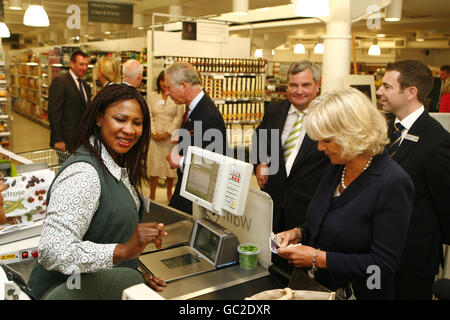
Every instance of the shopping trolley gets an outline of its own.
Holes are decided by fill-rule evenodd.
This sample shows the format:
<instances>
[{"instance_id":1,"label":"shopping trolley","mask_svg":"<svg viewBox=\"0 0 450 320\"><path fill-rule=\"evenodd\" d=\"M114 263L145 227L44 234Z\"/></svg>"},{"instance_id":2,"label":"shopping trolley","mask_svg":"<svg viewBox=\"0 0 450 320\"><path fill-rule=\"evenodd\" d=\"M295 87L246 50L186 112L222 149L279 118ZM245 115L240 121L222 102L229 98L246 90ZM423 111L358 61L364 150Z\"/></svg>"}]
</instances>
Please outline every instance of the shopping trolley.
<instances>
[{"instance_id":1,"label":"shopping trolley","mask_svg":"<svg viewBox=\"0 0 450 320\"><path fill-rule=\"evenodd\" d=\"M54 171L57 172L61 166L67 159L69 157L70 153L66 151L64 152L55 149L49 148L50 149L35 150L33 151L17 153L17 155L21 156L35 163L47 163L49 168Z\"/></svg>"}]
</instances>

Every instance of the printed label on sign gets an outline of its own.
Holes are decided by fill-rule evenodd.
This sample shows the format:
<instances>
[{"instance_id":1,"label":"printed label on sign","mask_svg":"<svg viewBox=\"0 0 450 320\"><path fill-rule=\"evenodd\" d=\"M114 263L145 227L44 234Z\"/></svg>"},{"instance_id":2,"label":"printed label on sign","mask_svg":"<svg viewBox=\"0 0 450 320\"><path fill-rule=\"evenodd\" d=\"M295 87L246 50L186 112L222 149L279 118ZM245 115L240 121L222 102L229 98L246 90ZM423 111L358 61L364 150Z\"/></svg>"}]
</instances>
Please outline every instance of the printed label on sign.
<instances>
[{"instance_id":1,"label":"printed label on sign","mask_svg":"<svg viewBox=\"0 0 450 320\"><path fill-rule=\"evenodd\" d=\"M0 256L0 260L2 260L15 259L16 257L16 255L14 254L10 254L8 255L4 255Z\"/></svg>"}]
</instances>

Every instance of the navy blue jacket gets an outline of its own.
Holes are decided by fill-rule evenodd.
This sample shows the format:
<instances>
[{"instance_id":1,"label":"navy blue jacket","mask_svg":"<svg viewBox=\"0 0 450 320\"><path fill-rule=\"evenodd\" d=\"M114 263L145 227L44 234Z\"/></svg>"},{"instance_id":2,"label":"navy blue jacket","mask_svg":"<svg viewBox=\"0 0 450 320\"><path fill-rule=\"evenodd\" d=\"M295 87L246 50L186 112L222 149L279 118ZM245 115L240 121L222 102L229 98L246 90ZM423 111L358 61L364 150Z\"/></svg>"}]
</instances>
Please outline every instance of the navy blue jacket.
<instances>
[{"instance_id":1,"label":"navy blue jacket","mask_svg":"<svg viewBox=\"0 0 450 320\"><path fill-rule=\"evenodd\" d=\"M351 282L357 299L394 299L394 275L399 266L406 239L412 208L413 184L408 174L384 152L374 158L370 166L347 187L339 197L333 197L336 187L340 182L343 166L339 165L330 166L325 173L310 204L304 228L304 243L327 252L327 269L320 269L316 274L316 280L333 291ZM380 272L380 289L369 289L367 282L368 278L376 274L373 268L377 268ZM373 277L368 280L371 285L377 285L377 281Z\"/></svg>"}]
</instances>

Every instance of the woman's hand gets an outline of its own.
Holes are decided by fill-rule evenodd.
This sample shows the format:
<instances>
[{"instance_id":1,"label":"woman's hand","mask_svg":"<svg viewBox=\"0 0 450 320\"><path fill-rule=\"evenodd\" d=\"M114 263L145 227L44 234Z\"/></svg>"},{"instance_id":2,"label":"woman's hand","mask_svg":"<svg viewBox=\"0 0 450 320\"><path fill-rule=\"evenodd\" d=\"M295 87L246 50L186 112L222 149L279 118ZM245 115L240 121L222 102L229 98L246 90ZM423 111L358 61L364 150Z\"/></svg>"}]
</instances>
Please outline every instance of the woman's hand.
<instances>
[{"instance_id":1,"label":"woman's hand","mask_svg":"<svg viewBox=\"0 0 450 320\"><path fill-rule=\"evenodd\" d=\"M283 248L280 247L278 250L278 254L283 258L287 259L297 267L297 268L302 267L312 267L313 256L317 249L309 246L301 245L297 245L299 246L294 246ZM316 258L316 266L320 268L326 268L326 252L320 250Z\"/></svg>"},{"instance_id":2,"label":"woman's hand","mask_svg":"<svg viewBox=\"0 0 450 320\"><path fill-rule=\"evenodd\" d=\"M160 141L161 140L160 135L161 134L156 133L152 133L152 136L153 140L158 141Z\"/></svg>"},{"instance_id":3,"label":"woman's hand","mask_svg":"<svg viewBox=\"0 0 450 320\"><path fill-rule=\"evenodd\" d=\"M302 237L301 230L298 228L295 228L279 233L276 235L281 238L281 241L280 246L283 248L289 246L287 245L295 244L301 241Z\"/></svg>"},{"instance_id":4,"label":"woman's hand","mask_svg":"<svg viewBox=\"0 0 450 320\"><path fill-rule=\"evenodd\" d=\"M163 280L158 277L154 275L149 275L148 273L144 272L142 272L146 284L156 291L160 292L163 290L162 287L166 287L167 285Z\"/></svg>"},{"instance_id":5,"label":"woman's hand","mask_svg":"<svg viewBox=\"0 0 450 320\"><path fill-rule=\"evenodd\" d=\"M159 135L159 140L162 141L166 140L171 138L171 134L167 133L169 132L164 132L163 134Z\"/></svg>"},{"instance_id":6,"label":"woman's hand","mask_svg":"<svg viewBox=\"0 0 450 320\"><path fill-rule=\"evenodd\" d=\"M164 230L164 224L152 222L142 223L138 224L134 232L129 240L125 243L116 245L114 252L113 263L116 264L121 262L138 258L147 245L152 242L153 242L159 250L162 246L162 236L166 236L168 234Z\"/></svg>"}]
</instances>

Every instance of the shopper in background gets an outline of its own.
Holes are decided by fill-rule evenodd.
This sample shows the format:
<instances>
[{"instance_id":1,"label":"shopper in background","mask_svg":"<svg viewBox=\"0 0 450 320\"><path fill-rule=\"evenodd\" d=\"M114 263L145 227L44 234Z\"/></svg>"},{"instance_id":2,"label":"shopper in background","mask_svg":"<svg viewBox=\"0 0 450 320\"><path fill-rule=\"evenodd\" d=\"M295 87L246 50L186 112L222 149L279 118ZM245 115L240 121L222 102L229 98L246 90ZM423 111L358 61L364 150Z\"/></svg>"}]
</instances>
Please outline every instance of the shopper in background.
<instances>
[{"instance_id":1,"label":"shopper in background","mask_svg":"<svg viewBox=\"0 0 450 320\"><path fill-rule=\"evenodd\" d=\"M3 198L2 192L6 190L7 188L7 186L3 179L4 179L4 174L2 173L0 173L0 225L7 223L7 220L5 212L4 203L4 196Z\"/></svg>"},{"instance_id":2,"label":"shopper in background","mask_svg":"<svg viewBox=\"0 0 450 320\"><path fill-rule=\"evenodd\" d=\"M446 113L450 113L450 77L447 77L445 81L442 86L441 92L441 96L439 108L439 112ZM449 67L447 72L448 72L450 76L450 66L447 67Z\"/></svg>"},{"instance_id":3,"label":"shopper in background","mask_svg":"<svg viewBox=\"0 0 450 320\"><path fill-rule=\"evenodd\" d=\"M189 62L176 62L165 70L165 77L166 93L181 108L186 104L186 109L183 118L180 134L180 138L178 146L178 152L171 152L167 158L171 168L178 168L177 172L178 180L172 197L169 206L170 206L187 213L192 214L192 202L180 196L184 158L187 152L187 147L194 145L201 148L205 148L212 145L216 147L207 149L222 154L226 154L227 145L225 124L222 116L212 100L203 90L201 86L201 78L199 73ZM214 136L212 138L208 138L203 134L208 131Z\"/></svg>"},{"instance_id":4,"label":"shopper in background","mask_svg":"<svg viewBox=\"0 0 450 320\"><path fill-rule=\"evenodd\" d=\"M149 95L148 103L150 111L151 125L152 130L149 151L147 175L150 179L150 199L155 201L155 194L159 177L166 177L167 198L170 203L172 197L173 181L177 176L176 169L172 169L166 159L175 145L171 141L172 133L181 126L183 120L184 108L174 103L172 99L166 94L166 88L164 80L164 71L161 71L157 78L156 83L157 91L153 92Z\"/></svg>"},{"instance_id":5,"label":"shopper in background","mask_svg":"<svg viewBox=\"0 0 450 320\"><path fill-rule=\"evenodd\" d=\"M111 84L103 89L97 94L83 118L71 157L62 166L49 189L47 213L44 221L39 248L39 259L30 276L30 286L36 296L40 297L55 285L62 284L60 289L64 290L66 280L69 276L81 273L81 290L65 290L66 298L100 298L121 297L122 290L144 280L137 270L138 264L137 259L148 243L154 242L157 248L161 248L161 237L166 234L163 225L151 222L139 223L145 210L139 190L145 175L150 132L150 119L147 105L141 94L133 87L123 84ZM96 281L97 288L89 286L92 273L108 274L114 278L115 267L128 267L125 277L109 279L108 283ZM147 279L150 286L159 291L166 284L156 276ZM129 278L133 278L135 283L129 283ZM111 273L104 272L109 269Z\"/></svg>"},{"instance_id":6,"label":"shopper in background","mask_svg":"<svg viewBox=\"0 0 450 320\"><path fill-rule=\"evenodd\" d=\"M430 99L430 103L428 108L428 112L441 112L440 107L443 93L449 88L444 89L446 82L450 81L450 69L450 65L444 65L440 67L439 78L433 78L432 88L428 97Z\"/></svg>"},{"instance_id":7,"label":"shopper in background","mask_svg":"<svg viewBox=\"0 0 450 320\"><path fill-rule=\"evenodd\" d=\"M306 133L313 139L318 141L318 150L324 152L333 165L326 170L308 209L305 225L278 234L282 239L281 247L278 251L281 257L287 259L297 267L313 267L315 280L345 299L394 299L394 275L398 267L405 242L412 208L413 185L409 176L384 150L388 142L386 121L379 111L363 93L354 88L326 93L312 102L305 120ZM369 279L376 272L377 282ZM301 246L287 246L301 241Z\"/></svg>"},{"instance_id":8,"label":"shopper in background","mask_svg":"<svg viewBox=\"0 0 450 320\"><path fill-rule=\"evenodd\" d=\"M413 211L405 248L398 273L396 277L396 298L401 299L431 299L433 281L439 270L439 264L443 262L443 243L450 245L450 135L439 122L432 118L424 109L424 102L430 91L432 83L432 74L430 69L421 62L413 60L406 60L387 64L386 72L383 78L382 85L377 92L383 110L395 114L395 122L390 124L389 131L392 143L387 148L393 160L397 161L410 176L414 184Z\"/></svg>"},{"instance_id":9,"label":"shopper in background","mask_svg":"<svg viewBox=\"0 0 450 320\"><path fill-rule=\"evenodd\" d=\"M120 77L121 79L120 70L120 64L118 58L104 56L99 59L97 63L96 74L97 78L100 82L102 87L104 87L113 83L120 83Z\"/></svg>"},{"instance_id":10,"label":"shopper in background","mask_svg":"<svg viewBox=\"0 0 450 320\"><path fill-rule=\"evenodd\" d=\"M135 59L131 59L126 61L123 65L122 70L122 83L124 83L134 87L137 88L141 85L143 77L143 73L144 67L140 62Z\"/></svg>"},{"instance_id":11,"label":"shopper in background","mask_svg":"<svg viewBox=\"0 0 450 320\"><path fill-rule=\"evenodd\" d=\"M264 116L255 133L257 140L253 139L261 149L261 143L267 143L268 156L277 158L279 169L274 175L267 175L268 166L263 159L258 159L258 164L255 168L257 181L261 189L269 194L273 201L273 229L275 233L303 224L306 218L307 208L325 169L329 164L328 158L322 153L317 150L317 144L306 133L302 122L303 118L308 112L309 105L319 93L321 74L320 67L309 61L305 60L292 63L287 72L288 82L287 95L289 99L278 102L274 102L266 107ZM281 259L274 254L272 258L273 263L288 272L292 271L292 265L287 264L285 260ZM277 143L279 146L280 154L270 155L270 146ZM271 131L276 131L280 134L278 141L270 141ZM260 131L268 130L268 141L262 141Z\"/></svg>"},{"instance_id":12,"label":"shopper in background","mask_svg":"<svg viewBox=\"0 0 450 320\"><path fill-rule=\"evenodd\" d=\"M76 51L71 55L69 72L54 79L51 83L49 88L48 103L48 114L50 125L50 146L58 150L63 151L69 150L72 146L82 116L90 101L91 93L91 89L81 78L87 73L89 58L83 51Z\"/></svg>"}]
</instances>

